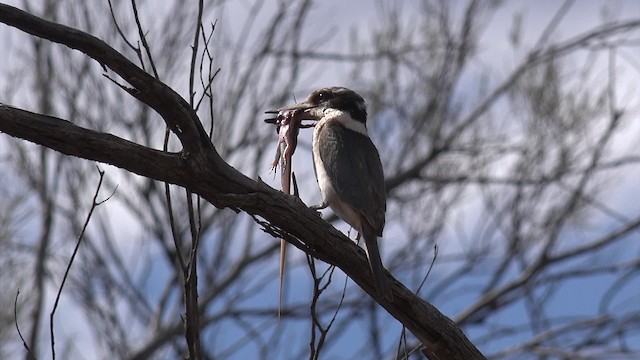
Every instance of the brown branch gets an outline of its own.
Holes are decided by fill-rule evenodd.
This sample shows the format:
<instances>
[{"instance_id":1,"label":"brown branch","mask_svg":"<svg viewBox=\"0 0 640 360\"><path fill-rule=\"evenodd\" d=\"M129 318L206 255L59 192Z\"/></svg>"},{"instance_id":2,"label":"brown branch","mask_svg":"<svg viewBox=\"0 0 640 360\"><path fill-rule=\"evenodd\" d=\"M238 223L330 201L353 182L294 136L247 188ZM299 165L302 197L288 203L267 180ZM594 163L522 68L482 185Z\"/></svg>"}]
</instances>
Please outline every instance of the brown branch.
<instances>
[{"instance_id":1,"label":"brown branch","mask_svg":"<svg viewBox=\"0 0 640 360\"><path fill-rule=\"evenodd\" d=\"M156 179L163 179L172 183L177 183L179 178L177 173L189 170L185 162L181 159L179 154L162 152L148 148L115 136L83 128L65 120L50 116L43 115L0 104L0 131L9 135L36 143L65 154L105 163L126 169L139 175Z\"/></svg>"},{"instance_id":2,"label":"brown branch","mask_svg":"<svg viewBox=\"0 0 640 360\"><path fill-rule=\"evenodd\" d=\"M103 41L87 33L70 27L45 20L16 8L0 3L0 22L21 30L37 37L59 43L80 51L97 61L104 67L110 68L134 87L136 91L128 92L135 97L155 110L178 136L186 150L194 153L202 148L212 148L207 135L193 110L186 101L168 86L141 69Z\"/></svg>"},{"instance_id":3,"label":"brown branch","mask_svg":"<svg viewBox=\"0 0 640 360\"><path fill-rule=\"evenodd\" d=\"M182 186L220 208L228 207L264 218L275 228L281 229L305 243L291 241L293 245L314 256L318 255L339 267L392 315L407 327L422 343L430 359L485 359L451 320L394 279L390 278L394 301L390 302L378 296L373 283L365 253L345 236L317 215L298 199L275 190L262 182L249 179L221 159L211 145L195 113L183 99L168 87L140 69L99 39L77 30L43 20L7 5L0 5L0 21L34 35L54 41L82 51L99 62L113 69L125 80L139 90L134 96L160 113L165 121L177 134L186 150L182 155L166 153L141 146L115 136L82 128L63 120L2 105L0 109L0 131L50 148L63 153L114 165L140 175Z\"/></svg>"},{"instance_id":4,"label":"brown branch","mask_svg":"<svg viewBox=\"0 0 640 360\"><path fill-rule=\"evenodd\" d=\"M430 351L430 359L470 359L483 358L453 322L396 281L391 281L395 300L391 303L377 296L364 252L341 233L310 210L299 200L292 196L285 195L261 182L252 181L229 166L218 168L213 164L195 173L179 155L153 150L114 136L82 128L62 119L33 113L0 104L0 131L12 136L34 142L65 154L106 163L122 168L143 176L184 186L219 207L230 207L239 208L249 213L258 215L267 220L274 226L283 229L297 238L305 240L305 244L290 242L307 253L322 254L322 258L338 266L412 332Z\"/></svg>"},{"instance_id":5,"label":"brown branch","mask_svg":"<svg viewBox=\"0 0 640 360\"><path fill-rule=\"evenodd\" d=\"M144 147L112 135L81 128L65 120L29 112L0 104L0 131L50 148L66 154L110 164L146 177L183 186L217 206L238 208L266 219L275 227L282 229L300 239L304 239L305 243L291 242L296 247L315 256L322 254L322 258L338 266L351 278L412 332L428 348L430 359L482 359L483 357L451 320L446 317L395 280L391 281L395 299L391 303L377 296L364 252L331 225L318 217L314 211L310 210L299 200L275 190L263 183L250 180L230 166L218 167L212 162L209 167L196 170L189 167L186 161L177 154L166 153Z\"/></svg>"}]
</instances>

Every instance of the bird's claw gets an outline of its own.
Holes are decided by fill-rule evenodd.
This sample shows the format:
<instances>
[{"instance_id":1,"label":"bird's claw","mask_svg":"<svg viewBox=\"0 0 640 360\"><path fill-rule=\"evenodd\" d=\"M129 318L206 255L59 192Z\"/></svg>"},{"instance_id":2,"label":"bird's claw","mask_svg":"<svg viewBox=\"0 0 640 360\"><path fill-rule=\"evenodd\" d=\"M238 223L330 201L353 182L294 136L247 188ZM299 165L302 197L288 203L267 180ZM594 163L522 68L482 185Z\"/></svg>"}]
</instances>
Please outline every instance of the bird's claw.
<instances>
[{"instance_id":1,"label":"bird's claw","mask_svg":"<svg viewBox=\"0 0 640 360\"><path fill-rule=\"evenodd\" d=\"M321 203L321 204L309 206L309 207L311 210L315 210L318 216L322 218L322 214L320 210L324 209L328 207L328 204L324 203Z\"/></svg>"}]
</instances>

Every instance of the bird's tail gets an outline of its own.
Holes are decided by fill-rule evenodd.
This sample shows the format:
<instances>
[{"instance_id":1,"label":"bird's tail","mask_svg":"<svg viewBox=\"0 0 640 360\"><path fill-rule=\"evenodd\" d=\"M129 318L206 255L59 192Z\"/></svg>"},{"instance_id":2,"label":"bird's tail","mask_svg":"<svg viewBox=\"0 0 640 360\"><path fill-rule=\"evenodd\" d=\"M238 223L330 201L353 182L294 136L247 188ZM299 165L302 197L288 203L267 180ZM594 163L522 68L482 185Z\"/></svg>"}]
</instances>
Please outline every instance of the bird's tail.
<instances>
[{"instance_id":1,"label":"bird's tail","mask_svg":"<svg viewBox=\"0 0 640 360\"><path fill-rule=\"evenodd\" d=\"M389 301L393 301L393 296L381 259L376 235L374 229L363 229L362 236L365 241L365 248L373 275L377 292L380 295Z\"/></svg>"}]
</instances>

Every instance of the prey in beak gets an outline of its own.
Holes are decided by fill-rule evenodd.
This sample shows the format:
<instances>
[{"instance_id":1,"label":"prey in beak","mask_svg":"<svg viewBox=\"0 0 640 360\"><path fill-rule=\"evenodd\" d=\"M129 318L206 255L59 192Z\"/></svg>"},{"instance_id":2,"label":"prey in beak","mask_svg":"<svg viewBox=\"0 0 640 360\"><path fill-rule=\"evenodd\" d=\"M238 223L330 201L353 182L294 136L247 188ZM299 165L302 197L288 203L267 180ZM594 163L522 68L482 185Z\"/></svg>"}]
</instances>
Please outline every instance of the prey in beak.
<instances>
[{"instance_id":1,"label":"prey in beak","mask_svg":"<svg viewBox=\"0 0 640 360\"><path fill-rule=\"evenodd\" d=\"M350 143L346 144L357 154L349 164L349 160L353 154L347 154L336 157L339 149L329 149L323 153L331 159L348 161L337 164L340 170L355 171L359 169L368 169L371 163L377 172L372 173L377 181L373 187L368 186L369 179L366 171L361 174L357 172L353 174L359 176L361 187L353 189L358 195L357 199L365 199L371 196L365 190L373 188L383 196L385 191L379 189L380 182L384 187L384 179L378 154L367 135L366 124L366 108L362 97L349 89L335 87L316 90L303 102L276 110L266 111L274 117L263 120L267 123L274 124L279 135L278 147L272 169L281 164L282 191L289 194L291 178L291 158L297 144L297 136L300 128L317 127L314 131L313 149L314 155L314 170L320 169L322 177L316 174L321 190L327 188L331 190L326 197L323 192L323 206L311 208L323 208L330 205L332 200L339 199L338 195L329 184L324 165L315 153L319 151L319 145L335 144L335 141L316 141L327 132L320 131L323 127L329 129L345 128L355 134L355 147ZM368 230L373 226L367 223L365 232L360 224L364 224L360 215L362 207L366 210L365 214L371 214L373 210L369 211L372 207L367 203L349 207L349 214L354 214L357 221L344 220L362 233L367 243L367 254L371 253L370 260L379 291L389 298L390 290L384 272L378 251L376 234ZM278 319L281 313L282 293L286 251L286 241L281 240L280 270L280 284L278 306ZM376 218L375 227L381 233L384 222L385 198L378 202L384 204L379 207L382 215L381 219ZM340 126L322 126L330 120ZM364 142L364 153L357 147ZM303 120L311 120L313 124L303 124ZM354 182L346 179L349 186ZM339 210L335 212L344 219ZM374 162L367 160L370 156Z\"/></svg>"},{"instance_id":2,"label":"prey in beak","mask_svg":"<svg viewBox=\"0 0 640 360\"><path fill-rule=\"evenodd\" d=\"M315 106L306 102L297 104L277 110L271 110L264 112L267 114L273 114L276 116L263 120L267 123L276 125L276 131L279 135L278 144L274 161L271 168L274 170L278 167L278 162L282 159L283 164L282 169L289 163L297 145L297 138L300 128L309 128L314 126L314 123L310 123L303 124L302 120L318 120L322 117L318 115L318 108Z\"/></svg>"},{"instance_id":3,"label":"prey in beak","mask_svg":"<svg viewBox=\"0 0 640 360\"><path fill-rule=\"evenodd\" d=\"M288 118L290 118L294 115L300 123L299 128L306 128L313 127L315 124L302 124L301 120L306 120L317 121L321 119L323 115L323 111L318 105L311 102L311 98L304 101L304 102L281 108L277 110L269 110L264 113L271 114L276 116L263 120L267 123L273 124L278 126L277 131L279 130L279 127L288 123Z\"/></svg>"},{"instance_id":4,"label":"prey in beak","mask_svg":"<svg viewBox=\"0 0 640 360\"><path fill-rule=\"evenodd\" d=\"M297 145L297 138L300 128L307 128L312 127L316 124L303 124L302 120L318 120L322 117L318 115L318 108L309 102L304 102L276 110L265 111L267 114L271 114L276 116L263 120L267 123L276 125L276 131L278 134L278 141L275 158L271 166L272 171L276 171L279 164L281 167L281 183L282 191L287 194L291 194L291 181L292 175L291 160ZM280 284L279 288L278 311L278 319L281 315L282 293L286 254L286 241L281 239L280 269L279 278Z\"/></svg>"},{"instance_id":5,"label":"prey in beak","mask_svg":"<svg viewBox=\"0 0 640 360\"><path fill-rule=\"evenodd\" d=\"M378 238L382 236L385 223L386 203L386 192L383 168L379 153L368 134L367 127L367 110L364 98L354 91L344 87L329 87L316 90L303 102L283 110L297 112L293 118L316 120L312 141L312 151L315 174L322 197L322 203L309 208L319 210L330 206L334 213L358 232L358 238L363 237L365 249L376 290L379 296L389 301L393 301L393 292L381 259Z\"/></svg>"}]
</instances>

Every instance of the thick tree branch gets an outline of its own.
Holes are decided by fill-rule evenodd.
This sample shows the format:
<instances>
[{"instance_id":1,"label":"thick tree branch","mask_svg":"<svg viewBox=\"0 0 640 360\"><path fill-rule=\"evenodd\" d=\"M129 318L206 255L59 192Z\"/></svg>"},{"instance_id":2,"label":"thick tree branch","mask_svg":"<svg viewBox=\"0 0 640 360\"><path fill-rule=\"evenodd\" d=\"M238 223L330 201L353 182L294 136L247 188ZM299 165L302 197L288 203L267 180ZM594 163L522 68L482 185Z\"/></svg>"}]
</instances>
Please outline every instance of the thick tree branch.
<instances>
[{"instance_id":1,"label":"thick tree branch","mask_svg":"<svg viewBox=\"0 0 640 360\"><path fill-rule=\"evenodd\" d=\"M443 315L434 307L418 297L398 282L393 279L394 302L389 302L377 296L364 251L328 223L320 218L297 198L283 194L261 182L252 181L229 166L221 169L213 165L202 172L194 171L179 154L173 154L147 148L112 135L85 129L65 120L26 111L0 104L0 131L12 136L27 140L66 154L110 164L143 176L184 186L219 207L233 207L264 218L277 228L305 242L297 242L288 237L291 243L304 251L338 266L395 317L416 335L427 348L431 359L483 359L481 355L452 321ZM219 179L228 183L223 186L215 181L208 181L204 179ZM245 189L240 193L234 193L224 189Z\"/></svg>"},{"instance_id":2,"label":"thick tree branch","mask_svg":"<svg viewBox=\"0 0 640 360\"><path fill-rule=\"evenodd\" d=\"M53 42L63 44L73 49L83 52L103 66L111 69L133 86L128 92L137 99L151 107L162 116L169 126L176 134L187 151L195 152L204 147L211 147L206 133L193 110L185 100L169 87L141 69L103 41L89 34L70 27L45 20L16 8L0 3L0 21L37 37L49 40Z\"/></svg>"},{"instance_id":3,"label":"thick tree branch","mask_svg":"<svg viewBox=\"0 0 640 360\"><path fill-rule=\"evenodd\" d=\"M0 131L12 136L30 141L65 154L109 164L128 170L139 175L173 183L178 183L188 168L178 153L169 153L151 149L112 135L83 128L65 120L35 113L0 104Z\"/></svg>"},{"instance_id":4,"label":"thick tree branch","mask_svg":"<svg viewBox=\"0 0 640 360\"><path fill-rule=\"evenodd\" d=\"M112 69L135 88L131 94L157 111L180 138L186 151L180 154L166 153L144 147L112 135L85 129L67 121L18 109L0 104L0 131L12 136L28 140L66 154L114 165L143 176L182 186L220 208L228 207L265 218L273 228L288 234L291 243L306 252L335 264L409 329L426 346L425 353L432 359L480 359L484 358L454 323L429 304L392 278L393 302L386 301L377 295L364 251L328 223L320 218L297 198L282 193L259 181L251 180L223 161L211 145L195 113L181 97L168 87L140 69L102 41L81 31L49 22L9 6L0 4L0 21L36 36L60 43L79 50Z\"/></svg>"}]
</instances>

